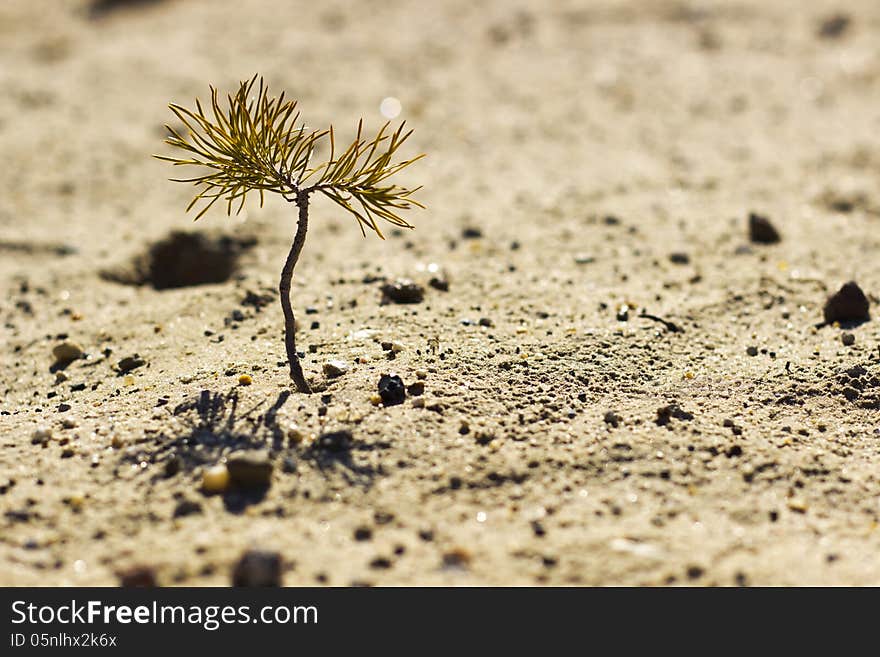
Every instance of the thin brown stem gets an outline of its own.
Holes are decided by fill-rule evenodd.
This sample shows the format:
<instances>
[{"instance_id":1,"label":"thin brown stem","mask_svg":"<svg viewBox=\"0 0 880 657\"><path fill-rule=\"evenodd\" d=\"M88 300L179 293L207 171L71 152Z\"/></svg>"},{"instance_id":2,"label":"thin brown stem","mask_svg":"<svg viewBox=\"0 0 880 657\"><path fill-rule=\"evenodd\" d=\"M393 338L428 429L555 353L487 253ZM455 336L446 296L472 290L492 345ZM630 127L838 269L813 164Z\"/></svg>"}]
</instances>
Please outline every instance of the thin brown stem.
<instances>
[{"instance_id":1,"label":"thin brown stem","mask_svg":"<svg viewBox=\"0 0 880 657\"><path fill-rule=\"evenodd\" d=\"M299 209L297 228L293 243L282 270L279 289L285 324L285 345L290 367L290 376L299 391L305 393L312 393L311 388L306 380L297 354L295 342L295 320L290 297L292 277L295 266L298 260L304 244L308 225L308 214L309 196L308 192L299 191L294 201Z\"/></svg>"}]
</instances>

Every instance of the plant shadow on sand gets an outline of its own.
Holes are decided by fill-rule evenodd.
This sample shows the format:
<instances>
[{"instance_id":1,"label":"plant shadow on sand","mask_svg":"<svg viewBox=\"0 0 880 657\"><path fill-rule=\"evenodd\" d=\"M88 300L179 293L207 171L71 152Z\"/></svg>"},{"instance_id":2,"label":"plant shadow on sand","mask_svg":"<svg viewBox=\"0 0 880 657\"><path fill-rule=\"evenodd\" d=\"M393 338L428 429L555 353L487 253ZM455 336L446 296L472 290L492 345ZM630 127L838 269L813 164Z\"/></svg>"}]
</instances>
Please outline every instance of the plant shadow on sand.
<instances>
[{"instance_id":1,"label":"plant shadow on sand","mask_svg":"<svg viewBox=\"0 0 880 657\"><path fill-rule=\"evenodd\" d=\"M388 443L364 443L354 440L350 431L346 429L324 433L306 446L292 444L278 420L278 413L292 395L290 391L282 391L266 409L267 399L243 411L238 390L234 388L226 393L204 390L197 396L173 408L170 414L183 424L183 430L173 435L164 432L156 436L154 445L148 452L125 456L128 461L147 461L159 466L154 481L192 473L198 468L217 463L223 458L236 452L266 453L270 462L283 463L283 472L292 474L298 470L297 464L308 462L325 481L340 476L346 485L370 488L376 477L383 474L381 466L375 467L356 458L355 452L368 452L389 447ZM229 512L240 513L248 506L263 501L270 486L244 488L235 487L223 494L224 504Z\"/></svg>"}]
</instances>

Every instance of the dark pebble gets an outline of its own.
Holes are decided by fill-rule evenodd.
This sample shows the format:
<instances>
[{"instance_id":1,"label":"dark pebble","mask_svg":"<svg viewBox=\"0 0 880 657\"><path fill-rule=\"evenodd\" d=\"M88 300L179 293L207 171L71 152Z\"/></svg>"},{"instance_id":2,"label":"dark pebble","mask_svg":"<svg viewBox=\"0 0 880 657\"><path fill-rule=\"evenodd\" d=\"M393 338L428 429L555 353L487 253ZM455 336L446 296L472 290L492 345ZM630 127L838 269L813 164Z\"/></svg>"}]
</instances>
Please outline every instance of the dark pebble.
<instances>
[{"instance_id":1,"label":"dark pebble","mask_svg":"<svg viewBox=\"0 0 880 657\"><path fill-rule=\"evenodd\" d=\"M673 264L686 265L690 263L690 256L686 253L681 252L678 252L670 254L669 259Z\"/></svg>"},{"instance_id":2,"label":"dark pebble","mask_svg":"<svg viewBox=\"0 0 880 657\"><path fill-rule=\"evenodd\" d=\"M604 416L603 419L605 423L610 425L615 428L618 427L621 420L621 417L612 411L607 411Z\"/></svg>"},{"instance_id":3,"label":"dark pebble","mask_svg":"<svg viewBox=\"0 0 880 657\"><path fill-rule=\"evenodd\" d=\"M126 357L120 360L117 366L120 373L126 373L146 364L146 362L136 354L134 356Z\"/></svg>"},{"instance_id":4,"label":"dark pebble","mask_svg":"<svg viewBox=\"0 0 880 657\"><path fill-rule=\"evenodd\" d=\"M404 383L398 375L381 375L378 385L378 392L384 405L388 406L400 404L405 400L406 394Z\"/></svg>"},{"instance_id":5,"label":"dark pebble","mask_svg":"<svg viewBox=\"0 0 880 657\"><path fill-rule=\"evenodd\" d=\"M420 396L424 393L425 389L425 385L423 381L418 381L411 384L407 387L407 391L409 395L416 396Z\"/></svg>"},{"instance_id":6,"label":"dark pebble","mask_svg":"<svg viewBox=\"0 0 880 657\"><path fill-rule=\"evenodd\" d=\"M823 19L820 24L817 33L821 38L830 39L835 39L841 37L849 29L851 22L851 18L847 14L841 13L837 13L829 16Z\"/></svg>"},{"instance_id":7,"label":"dark pebble","mask_svg":"<svg viewBox=\"0 0 880 657\"><path fill-rule=\"evenodd\" d=\"M447 292L449 291L450 284L448 278L445 276L434 276L429 281L429 286L440 291Z\"/></svg>"},{"instance_id":8,"label":"dark pebble","mask_svg":"<svg viewBox=\"0 0 880 657\"><path fill-rule=\"evenodd\" d=\"M857 283L851 281L846 283L835 293L828 298L824 307L824 319L826 323L840 322L845 323L856 323L870 320L869 309L869 300Z\"/></svg>"},{"instance_id":9,"label":"dark pebble","mask_svg":"<svg viewBox=\"0 0 880 657\"><path fill-rule=\"evenodd\" d=\"M281 586L281 569L282 561L280 553L261 550L250 550L243 555L234 568L232 575L232 585L236 587L276 587Z\"/></svg>"},{"instance_id":10,"label":"dark pebble","mask_svg":"<svg viewBox=\"0 0 880 657\"><path fill-rule=\"evenodd\" d=\"M184 517L192 515L202 514L202 506L199 502L190 500L181 500L174 509L173 516L175 518Z\"/></svg>"},{"instance_id":11,"label":"dark pebble","mask_svg":"<svg viewBox=\"0 0 880 657\"><path fill-rule=\"evenodd\" d=\"M182 468L184 464L183 459L179 456L175 456L165 461L164 471L165 477L169 478L175 476Z\"/></svg>"},{"instance_id":12,"label":"dark pebble","mask_svg":"<svg viewBox=\"0 0 880 657\"><path fill-rule=\"evenodd\" d=\"M773 244L781 241L780 235L768 218L754 213L750 213L748 223L750 240L755 243L766 244Z\"/></svg>"},{"instance_id":13,"label":"dark pebble","mask_svg":"<svg viewBox=\"0 0 880 657\"><path fill-rule=\"evenodd\" d=\"M157 586L157 581L154 569L148 566L135 566L118 574L121 587L130 588L153 588Z\"/></svg>"},{"instance_id":14,"label":"dark pebble","mask_svg":"<svg viewBox=\"0 0 880 657\"><path fill-rule=\"evenodd\" d=\"M462 232L462 239L478 239L484 237L481 229L473 227L466 227Z\"/></svg>"},{"instance_id":15,"label":"dark pebble","mask_svg":"<svg viewBox=\"0 0 880 657\"><path fill-rule=\"evenodd\" d=\"M698 566L693 565L687 568L687 577L692 580L698 579L704 575L704 569Z\"/></svg>"},{"instance_id":16,"label":"dark pebble","mask_svg":"<svg viewBox=\"0 0 880 657\"><path fill-rule=\"evenodd\" d=\"M391 569L392 565L391 561L387 558L383 557L377 557L370 562L370 568L375 569Z\"/></svg>"},{"instance_id":17,"label":"dark pebble","mask_svg":"<svg viewBox=\"0 0 880 657\"><path fill-rule=\"evenodd\" d=\"M374 512L373 518L377 525L386 525L390 523L394 520L394 514L390 512L382 510L378 510Z\"/></svg>"}]
</instances>

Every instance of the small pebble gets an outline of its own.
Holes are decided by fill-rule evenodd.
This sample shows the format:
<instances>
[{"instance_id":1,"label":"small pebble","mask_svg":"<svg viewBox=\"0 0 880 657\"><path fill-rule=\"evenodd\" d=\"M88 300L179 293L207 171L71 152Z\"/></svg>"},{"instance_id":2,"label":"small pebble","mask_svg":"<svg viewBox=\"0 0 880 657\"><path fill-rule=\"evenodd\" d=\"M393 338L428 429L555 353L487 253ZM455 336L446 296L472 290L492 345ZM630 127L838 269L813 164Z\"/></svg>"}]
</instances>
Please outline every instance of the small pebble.
<instances>
[{"instance_id":1,"label":"small pebble","mask_svg":"<svg viewBox=\"0 0 880 657\"><path fill-rule=\"evenodd\" d=\"M753 357L757 356L759 352L758 351L757 347L753 346L749 346L748 348L747 346L746 352L748 356Z\"/></svg>"},{"instance_id":2,"label":"small pebble","mask_svg":"<svg viewBox=\"0 0 880 657\"><path fill-rule=\"evenodd\" d=\"M690 258L689 254L682 252L676 252L669 255L669 260L674 264L682 265L686 265L690 263Z\"/></svg>"},{"instance_id":3,"label":"small pebble","mask_svg":"<svg viewBox=\"0 0 880 657\"><path fill-rule=\"evenodd\" d=\"M754 213L750 213L748 221L749 237L753 243L768 244L778 243L781 239L780 235L768 218Z\"/></svg>"},{"instance_id":4,"label":"small pebble","mask_svg":"<svg viewBox=\"0 0 880 657\"><path fill-rule=\"evenodd\" d=\"M74 341L65 341L53 348L53 355L56 361L61 364L69 363L82 357L84 353L82 347Z\"/></svg>"},{"instance_id":5,"label":"small pebble","mask_svg":"<svg viewBox=\"0 0 880 657\"><path fill-rule=\"evenodd\" d=\"M128 588L153 588L157 586L157 580L155 571L152 567L146 566L135 566L118 573L119 582L121 587Z\"/></svg>"},{"instance_id":6,"label":"small pebble","mask_svg":"<svg viewBox=\"0 0 880 657\"><path fill-rule=\"evenodd\" d=\"M852 333L844 332L841 336L841 341L844 346L852 346L855 342L855 337Z\"/></svg>"},{"instance_id":7,"label":"small pebble","mask_svg":"<svg viewBox=\"0 0 880 657\"><path fill-rule=\"evenodd\" d=\"M31 444L42 444L44 445L51 441L53 434L51 429L44 427L40 427L35 430L32 434L31 439Z\"/></svg>"},{"instance_id":8,"label":"small pebble","mask_svg":"<svg viewBox=\"0 0 880 657\"><path fill-rule=\"evenodd\" d=\"M270 485L273 468L272 464L267 453L262 451L254 451L252 452L242 452L230 455L226 462L226 466L230 479L234 484L243 489L251 489L264 488Z\"/></svg>"},{"instance_id":9,"label":"small pebble","mask_svg":"<svg viewBox=\"0 0 880 657\"><path fill-rule=\"evenodd\" d=\"M419 369L421 370L416 370L415 374L418 379L423 380L427 378L428 374L429 373L425 370Z\"/></svg>"},{"instance_id":10,"label":"small pebble","mask_svg":"<svg viewBox=\"0 0 880 657\"><path fill-rule=\"evenodd\" d=\"M808 509L806 502L798 498L793 498L788 501L787 505L789 509L795 512L800 513L806 513Z\"/></svg>"},{"instance_id":11,"label":"small pebble","mask_svg":"<svg viewBox=\"0 0 880 657\"><path fill-rule=\"evenodd\" d=\"M604 414L603 421L616 429L621 421L621 417L613 411L609 411Z\"/></svg>"},{"instance_id":12,"label":"small pebble","mask_svg":"<svg viewBox=\"0 0 880 657\"><path fill-rule=\"evenodd\" d=\"M202 513L202 506L199 502L191 500L181 500L176 506L173 513L173 517L177 518L200 514Z\"/></svg>"},{"instance_id":13,"label":"small pebble","mask_svg":"<svg viewBox=\"0 0 880 657\"><path fill-rule=\"evenodd\" d=\"M220 493L226 491L229 487L231 479L226 464L218 464L204 471L202 479L202 488L205 493Z\"/></svg>"},{"instance_id":14,"label":"small pebble","mask_svg":"<svg viewBox=\"0 0 880 657\"><path fill-rule=\"evenodd\" d=\"M238 377L238 381L239 385L244 386L248 386L252 384L253 380L251 376L247 374L243 374Z\"/></svg>"},{"instance_id":15,"label":"small pebble","mask_svg":"<svg viewBox=\"0 0 880 657\"><path fill-rule=\"evenodd\" d=\"M430 287L443 292L448 292L450 287L450 282L449 277L446 271L435 264L430 264L427 270L433 274L428 283Z\"/></svg>"},{"instance_id":16,"label":"small pebble","mask_svg":"<svg viewBox=\"0 0 880 657\"><path fill-rule=\"evenodd\" d=\"M287 437L291 444L297 445L303 442L305 435L297 426L293 426L288 428L286 433Z\"/></svg>"},{"instance_id":17,"label":"small pebble","mask_svg":"<svg viewBox=\"0 0 880 657\"><path fill-rule=\"evenodd\" d=\"M850 16L844 13L835 13L824 18L819 25L817 31L819 37L827 39L837 39L846 33L851 24L851 20Z\"/></svg>"},{"instance_id":18,"label":"small pebble","mask_svg":"<svg viewBox=\"0 0 880 657\"><path fill-rule=\"evenodd\" d=\"M277 587L281 585L282 558L278 552L261 550L249 550L243 554L233 569L232 578L232 586L237 587Z\"/></svg>"},{"instance_id":19,"label":"small pebble","mask_svg":"<svg viewBox=\"0 0 880 657\"><path fill-rule=\"evenodd\" d=\"M349 368L348 364L342 360L330 360L323 364L323 372L326 377L333 378L341 376L347 373Z\"/></svg>"},{"instance_id":20,"label":"small pebble","mask_svg":"<svg viewBox=\"0 0 880 657\"><path fill-rule=\"evenodd\" d=\"M869 300L856 282L850 281L845 284L835 293L828 298L824 307L823 312L825 322L829 324L836 322L846 323L851 322L861 322L870 320L869 309Z\"/></svg>"},{"instance_id":21,"label":"small pebble","mask_svg":"<svg viewBox=\"0 0 880 657\"><path fill-rule=\"evenodd\" d=\"M139 357L137 353L135 355L123 358L118 362L117 366L120 373L127 373L146 364L146 361Z\"/></svg>"},{"instance_id":22,"label":"small pebble","mask_svg":"<svg viewBox=\"0 0 880 657\"><path fill-rule=\"evenodd\" d=\"M378 392L385 406L400 404L405 400L406 394L406 390L402 379L397 375L381 375L378 385Z\"/></svg>"}]
</instances>

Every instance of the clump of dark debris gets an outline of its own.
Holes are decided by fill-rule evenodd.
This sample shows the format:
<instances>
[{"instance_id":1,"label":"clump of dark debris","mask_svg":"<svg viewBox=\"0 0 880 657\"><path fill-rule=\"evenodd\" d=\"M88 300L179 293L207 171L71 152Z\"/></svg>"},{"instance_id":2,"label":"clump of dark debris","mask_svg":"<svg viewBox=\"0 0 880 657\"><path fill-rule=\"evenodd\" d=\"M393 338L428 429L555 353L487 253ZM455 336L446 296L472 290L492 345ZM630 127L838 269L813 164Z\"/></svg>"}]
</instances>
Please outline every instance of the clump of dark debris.
<instances>
[{"instance_id":1,"label":"clump of dark debris","mask_svg":"<svg viewBox=\"0 0 880 657\"><path fill-rule=\"evenodd\" d=\"M254 237L235 238L228 236L213 237L202 233L173 231L165 238L154 243L143 253L135 256L127 266L103 271L101 275L105 280L130 285L150 285L156 289L161 290L224 282L230 279L236 271L240 255L257 244Z\"/></svg>"},{"instance_id":2,"label":"clump of dark debris","mask_svg":"<svg viewBox=\"0 0 880 657\"><path fill-rule=\"evenodd\" d=\"M672 419L676 419L685 421L689 421L695 418L693 414L684 410L677 403L672 403L657 409L657 416L655 421L658 426L665 426L669 424Z\"/></svg>"},{"instance_id":3,"label":"clump of dark debris","mask_svg":"<svg viewBox=\"0 0 880 657\"><path fill-rule=\"evenodd\" d=\"M392 282L386 283L381 287L382 295L382 303L409 304L421 303L424 298L424 288L420 285L409 279L399 279Z\"/></svg>"},{"instance_id":4,"label":"clump of dark debris","mask_svg":"<svg viewBox=\"0 0 880 657\"><path fill-rule=\"evenodd\" d=\"M872 373L862 365L856 365L839 372L836 378L839 388L839 393L843 395L847 401L855 403L862 408L871 409L880 408L880 394L878 390L880 386L880 377Z\"/></svg>"}]
</instances>

